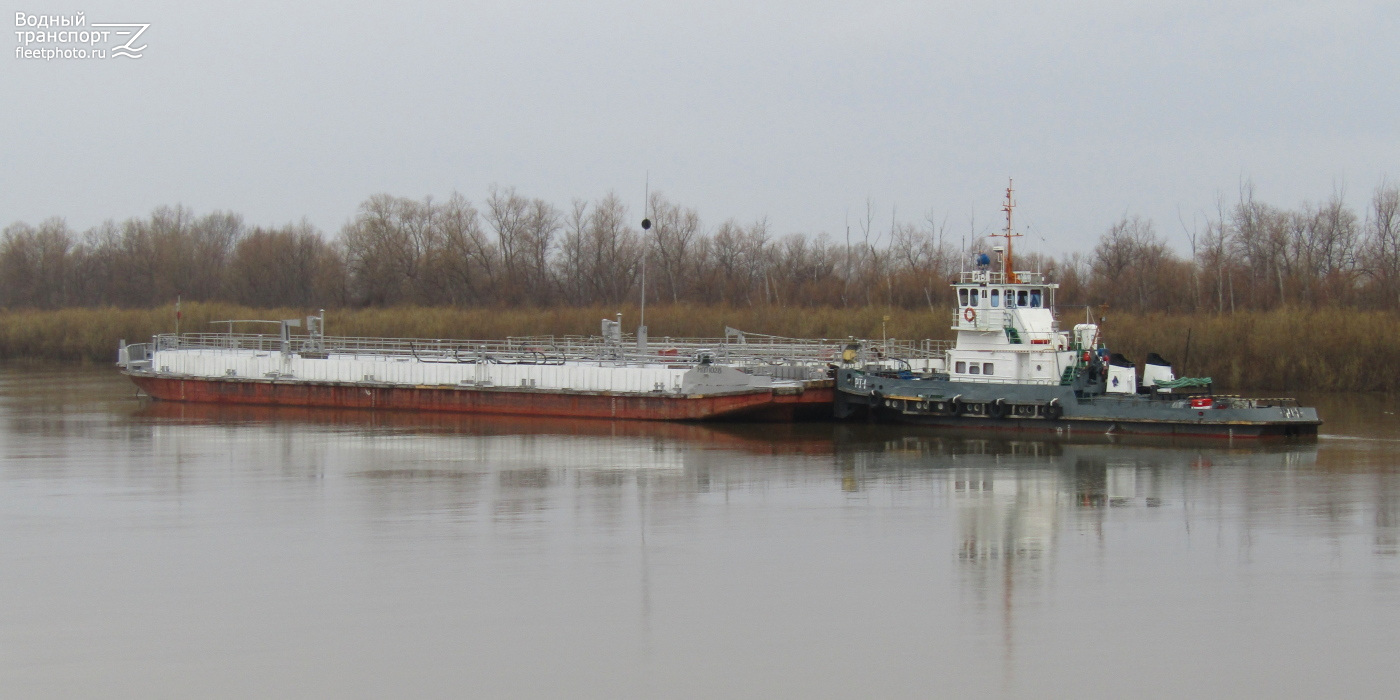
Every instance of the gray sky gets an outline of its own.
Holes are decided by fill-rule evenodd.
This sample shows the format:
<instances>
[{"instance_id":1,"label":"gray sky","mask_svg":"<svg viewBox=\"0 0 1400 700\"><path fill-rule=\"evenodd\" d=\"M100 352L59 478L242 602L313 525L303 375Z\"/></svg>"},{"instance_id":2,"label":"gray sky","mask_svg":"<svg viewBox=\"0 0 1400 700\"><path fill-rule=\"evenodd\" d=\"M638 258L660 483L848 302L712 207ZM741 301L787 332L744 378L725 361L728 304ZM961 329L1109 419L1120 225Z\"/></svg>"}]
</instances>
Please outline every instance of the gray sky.
<instances>
[{"instance_id":1,"label":"gray sky","mask_svg":"<svg viewBox=\"0 0 1400 700\"><path fill-rule=\"evenodd\" d=\"M1326 197L1338 186L1359 209L1383 176L1400 177L1400 4L1363 2L943 3L755 2L421 3L400 6L339 2L116 2L44 2L11 5L3 21L14 31L15 13L67 15L82 11L90 23L149 23L142 58L19 60L12 30L0 59L0 223L62 215L77 229L145 213L162 204L237 211L253 224L281 224L304 217L333 234L371 193L444 197L456 190L478 202L493 182L563 205L615 191L639 213L647 170L654 188L699 211L707 226L767 216L774 231L843 234L873 198L884 231L896 206L901 220L932 213L960 238L975 213L979 231L996 225L1007 176L1016 177L1019 221L1029 227L1030 247L1055 252L1085 249L1123 213L1147 216L1180 248L1186 247L1177 215L1200 218L1247 176L1265 201L1289 207Z\"/></svg>"}]
</instances>

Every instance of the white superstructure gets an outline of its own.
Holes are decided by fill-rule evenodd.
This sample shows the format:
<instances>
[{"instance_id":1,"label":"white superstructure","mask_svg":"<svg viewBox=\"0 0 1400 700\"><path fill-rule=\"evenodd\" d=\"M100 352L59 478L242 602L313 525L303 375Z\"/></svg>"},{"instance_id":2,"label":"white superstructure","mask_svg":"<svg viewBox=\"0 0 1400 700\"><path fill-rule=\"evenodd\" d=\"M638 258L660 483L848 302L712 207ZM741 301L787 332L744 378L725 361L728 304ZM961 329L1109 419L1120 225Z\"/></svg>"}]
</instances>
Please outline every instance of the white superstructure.
<instances>
[{"instance_id":1,"label":"white superstructure","mask_svg":"<svg viewBox=\"0 0 1400 700\"><path fill-rule=\"evenodd\" d=\"M993 272L984 265L982 270L963 272L955 286L958 303L953 329L957 332L957 343L948 353L947 371L952 380L1030 384L1059 384L1066 369L1075 365L1077 348L1094 348L1092 337L1084 344L1075 341L1068 332L1059 331L1051 306L1057 285L1045 282L1038 272Z\"/></svg>"},{"instance_id":2,"label":"white superstructure","mask_svg":"<svg viewBox=\"0 0 1400 700\"><path fill-rule=\"evenodd\" d=\"M1047 282L1040 272L1014 270L1010 241L1019 235L1012 231L1012 187L1008 187L1004 210L1008 217L1005 231L997 236L1005 237L1005 246L994 247L992 255L978 255L976 269L962 272L954 285L957 301L953 328L957 333L955 345L949 350L943 369L952 381L997 383L1057 385L1069 382L1074 368L1089 361L1091 354L1103 353L1098 324L1086 323L1076 325L1072 332L1060 330L1053 309L1057 284ZM1135 367L1107 362L1106 392L1132 395L1139 389ZM1156 367L1152 379L1172 380L1170 368Z\"/></svg>"}]
</instances>

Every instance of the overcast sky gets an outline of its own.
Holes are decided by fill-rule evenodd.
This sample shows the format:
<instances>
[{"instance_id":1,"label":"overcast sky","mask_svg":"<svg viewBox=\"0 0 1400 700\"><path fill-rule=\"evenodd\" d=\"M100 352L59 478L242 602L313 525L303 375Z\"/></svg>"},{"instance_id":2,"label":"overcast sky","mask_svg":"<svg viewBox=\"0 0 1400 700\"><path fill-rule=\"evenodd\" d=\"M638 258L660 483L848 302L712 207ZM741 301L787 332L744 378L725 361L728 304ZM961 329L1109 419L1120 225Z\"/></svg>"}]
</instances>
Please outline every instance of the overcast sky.
<instances>
[{"instance_id":1,"label":"overcast sky","mask_svg":"<svg viewBox=\"0 0 1400 700\"><path fill-rule=\"evenodd\" d=\"M644 184L698 210L707 225L767 217L774 231L842 234L875 201L878 228L931 213L955 236L996 227L1007 177L1014 177L1032 249L1087 250L1107 226L1125 213L1149 217L1180 249L1185 246L1178 217L1198 220L1249 177L1264 200L1290 208L1341 188L1359 209L1383 176L1400 177L1400 3L1344 2L996 3L758 2L415 3L398 6L345 2L71 2L14 4L3 19L14 30L15 14L85 15L88 23L148 23L141 59L15 59L22 40L11 32L0 60L0 223L62 215L76 228L147 213L160 204L239 211L250 224L280 224L304 218L334 234L371 193L442 198L457 190L478 202L494 182L562 205L616 191L640 217Z\"/></svg>"}]
</instances>

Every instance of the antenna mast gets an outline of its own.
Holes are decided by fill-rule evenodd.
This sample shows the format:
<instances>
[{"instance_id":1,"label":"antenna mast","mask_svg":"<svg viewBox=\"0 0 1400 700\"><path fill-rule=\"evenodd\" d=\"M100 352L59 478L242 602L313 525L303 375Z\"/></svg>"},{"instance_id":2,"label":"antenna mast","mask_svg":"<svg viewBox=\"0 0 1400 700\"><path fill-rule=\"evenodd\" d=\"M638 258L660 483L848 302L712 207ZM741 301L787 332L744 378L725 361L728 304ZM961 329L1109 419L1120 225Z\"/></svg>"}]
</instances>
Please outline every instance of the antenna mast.
<instances>
[{"instance_id":1,"label":"antenna mast","mask_svg":"<svg viewBox=\"0 0 1400 700\"><path fill-rule=\"evenodd\" d=\"M1015 204L1013 198L1013 180L1009 178L1006 193L1006 199L1003 205L1003 210L1006 215L1006 228L1004 232L992 235L992 237L1004 237L1006 241L1003 270L1005 280L1010 283L1021 283L1013 268L1012 238L1023 235L1013 232L1013 211Z\"/></svg>"},{"instance_id":2,"label":"antenna mast","mask_svg":"<svg viewBox=\"0 0 1400 700\"><path fill-rule=\"evenodd\" d=\"M649 169L646 173L644 200L644 217L641 223L642 229L641 279L640 290L640 315L639 328L645 330L646 285L646 261L648 253L647 240L647 233L652 226L652 222L649 217Z\"/></svg>"}]
</instances>

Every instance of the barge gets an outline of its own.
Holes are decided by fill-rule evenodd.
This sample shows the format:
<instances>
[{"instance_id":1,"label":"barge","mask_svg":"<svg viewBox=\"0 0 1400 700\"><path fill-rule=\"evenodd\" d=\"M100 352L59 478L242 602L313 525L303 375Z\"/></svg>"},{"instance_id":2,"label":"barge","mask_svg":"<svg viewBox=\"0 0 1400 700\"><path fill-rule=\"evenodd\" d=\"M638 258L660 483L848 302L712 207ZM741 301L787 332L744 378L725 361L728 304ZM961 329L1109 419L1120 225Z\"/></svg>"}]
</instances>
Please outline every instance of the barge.
<instances>
[{"instance_id":1,"label":"barge","mask_svg":"<svg viewBox=\"0 0 1400 700\"><path fill-rule=\"evenodd\" d=\"M531 337L492 341L427 340L325 337L323 314L306 318L307 334L292 334L302 320L277 321L280 335L233 333L236 321L228 321L229 333L167 334L155 336L150 343L120 344L117 364L139 389L156 400L225 404L380 409L530 416L676 421L740 420L786 421L829 416L834 395L829 363L843 351L844 341L808 341L752 335L728 329L724 339L647 342L644 329L635 337L623 338L619 320L602 320L602 336Z\"/></svg>"},{"instance_id":2,"label":"barge","mask_svg":"<svg viewBox=\"0 0 1400 700\"><path fill-rule=\"evenodd\" d=\"M976 257L976 269L963 271L954 285L957 301L952 327L957 335L928 370L854 364L836 368L835 415L839 418L866 416L874 420L967 429L1049 432L1069 436L1089 433L1241 438L1315 436L1321 422L1315 408L1305 407L1292 398L1270 399L1215 395L1209 378L1176 378L1171 363L1154 353L1147 357L1139 380L1137 364L1103 346L1099 325L1089 318L1069 331L1060 330L1053 308L1056 286L1037 272L1013 270L1012 189L1008 187L1004 210L1007 215L1004 244Z\"/></svg>"}]
</instances>

